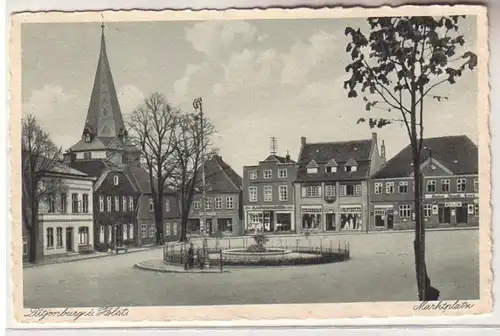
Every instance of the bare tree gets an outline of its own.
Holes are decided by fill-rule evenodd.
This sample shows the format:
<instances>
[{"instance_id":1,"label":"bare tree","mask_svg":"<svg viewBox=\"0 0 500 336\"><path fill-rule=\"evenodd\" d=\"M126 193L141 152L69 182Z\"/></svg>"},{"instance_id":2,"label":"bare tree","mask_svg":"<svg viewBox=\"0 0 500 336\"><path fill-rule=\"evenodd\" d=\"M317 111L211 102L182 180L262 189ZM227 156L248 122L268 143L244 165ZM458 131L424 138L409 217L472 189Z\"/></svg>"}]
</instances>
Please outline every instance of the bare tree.
<instances>
[{"instance_id":1,"label":"bare tree","mask_svg":"<svg viewBox=\"0 0 500 336\"><path fill-rule=\"evenodd\" d=\"M65 187L60 179L56 177L51 177L61 157L62 153L61 149L56 146L51 139L49 134L45 132L37 122L36 118L30 114L22 119L22 136L21 134L22 149L22 221L28 232L29 256L29 262L37 262L37 256L42 254L41 251L44 245L37 243L41 236L39 230L39 216L40 202L55 197L56 193L63 191Z\"/></svg>"},{"instance_id":2,"label":"bare tree","mask_svg":"<svg viewBox=\"0 0 500 336\"><path fill-rule=\"evenodd\" d=\"M368 18L370 34L365 36L359 28L346 27L345 34L351 37L351 41L347 44L346 51L350 54L352 62L346 66L346 72L351 72L351 77L343 84L350 98L356 98L359 92L365 92L366 110L373 113L368 120L361 118L357 123L368 121L370 128L380 128L395 123L401 123L406 128L411 146L414 181L415 234L414 247L418 294L419 300L437 300L439 291L431 286L427 273L425 259L425 232L422 201L422 180L420 167L424 142L424 103L431 98L441 102L449 98L436 92L438 88L454 84L467 71L472 71L477 65L477 57L472 51L461 50L465 43L464 36L459 33L459 15L449 17L380 17ZM381 117L374 112L377 108L393 114Z\"/></svg>"},{"instance_id":3,"label":"bare tree","mask_svg":"<svg viewBox=\"0 0 500 336\"><path fill-rule=\"evenodd\" d=\"M165 97L159 93L153 93L133 112L129 122L130 135L132 143L139 147L141 151L141 161L144 167L148 171L151 188L153 202L156 231L156 244L161 245L164 243L163 221L164 209L164 197L165 183L175 169L177 164L174 152L174 148L177 127L179 119L179 110L168 103Z\"/></svg>"},{"instance_id":4,"label":"bare tree","mask_svg":"<svg viewBox=\"0 0 500 336\"><path fill-rule=\"evenodd\" d=\"M214 127L208 119L197 114L187 114L182 116L179 120L176 138L176 145L174 151L175 159L177 163L169 183L178 192L181 214L181 230L180 241L187 241L187 226L194 194L202 187L201 170L204 162L214 154L215 150L211 149L212 145L210 138L214 133Z\"/></svg>"}]
</instances>

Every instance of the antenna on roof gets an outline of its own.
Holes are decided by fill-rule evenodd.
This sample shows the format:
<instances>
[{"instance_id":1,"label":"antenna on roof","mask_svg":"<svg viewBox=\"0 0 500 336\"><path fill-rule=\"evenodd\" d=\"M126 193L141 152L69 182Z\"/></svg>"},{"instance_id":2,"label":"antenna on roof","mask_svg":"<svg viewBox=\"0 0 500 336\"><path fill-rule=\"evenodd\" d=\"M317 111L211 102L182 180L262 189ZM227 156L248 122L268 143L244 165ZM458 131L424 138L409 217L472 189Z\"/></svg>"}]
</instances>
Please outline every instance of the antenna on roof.
<instances>
[{"instance_id":1,"label":"antenna on roof","mask_svg":"<svg viewBox=\"0 0 500 336\"><path fill-rule=\"evenodd\" d=\"M270 140L270 152L272 155L276 155L277 151L277 141L275 137L271 137Z\"/></svg>"}]
</instances>

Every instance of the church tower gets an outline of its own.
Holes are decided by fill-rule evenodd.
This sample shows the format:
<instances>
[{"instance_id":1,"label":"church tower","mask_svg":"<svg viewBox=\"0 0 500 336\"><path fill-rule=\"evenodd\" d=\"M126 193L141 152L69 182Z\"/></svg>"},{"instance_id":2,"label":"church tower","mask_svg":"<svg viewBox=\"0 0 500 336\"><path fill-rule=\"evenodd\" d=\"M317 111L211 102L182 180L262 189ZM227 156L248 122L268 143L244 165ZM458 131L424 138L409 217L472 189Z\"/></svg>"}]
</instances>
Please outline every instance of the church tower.
<instances>
[{"instance_id":1,"label":"church tower","mask_svg":"<svg viewBox=\"0 0 500 336\"><path fill-rule=\"evenodd\" d=\"M107 54L103 23L101 26L101 39L100 52L92 91L88 108L87 116L83 128L80 141L70 148L66 155L72 160L107 160L112 163L118 165L125 163L139 162L139 150L130 145L128 135L120 108Z\"/></svg>"}]
</instances>

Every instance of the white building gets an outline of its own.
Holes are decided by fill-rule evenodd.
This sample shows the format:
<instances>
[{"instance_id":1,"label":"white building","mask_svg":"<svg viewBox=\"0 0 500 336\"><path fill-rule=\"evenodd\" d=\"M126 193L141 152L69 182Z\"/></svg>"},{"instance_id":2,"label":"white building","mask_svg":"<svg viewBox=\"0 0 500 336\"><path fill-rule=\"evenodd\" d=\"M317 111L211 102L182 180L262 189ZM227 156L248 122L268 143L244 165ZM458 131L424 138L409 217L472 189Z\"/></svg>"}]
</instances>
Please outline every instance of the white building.
<instances>
[{"instance_id":1,"label":"white building","mask_svg":"<svg viewBox=\"0 0 500 336\"><path fill-rule=\"evenodd\" d=\"M94 244L93 221L93 186L95 179L81 172L62 164L58 164L53 170L42 178L42 188L47 188L55 183L64 187L60 188L50 196L43 197L39 206L39 216L40 234L44 237L39 237L38 241L43 243L43 258L93 251ZM28 250L27 237L23 237L24 247L23 251L27 256Z\"/></svg>"}]
</instances>

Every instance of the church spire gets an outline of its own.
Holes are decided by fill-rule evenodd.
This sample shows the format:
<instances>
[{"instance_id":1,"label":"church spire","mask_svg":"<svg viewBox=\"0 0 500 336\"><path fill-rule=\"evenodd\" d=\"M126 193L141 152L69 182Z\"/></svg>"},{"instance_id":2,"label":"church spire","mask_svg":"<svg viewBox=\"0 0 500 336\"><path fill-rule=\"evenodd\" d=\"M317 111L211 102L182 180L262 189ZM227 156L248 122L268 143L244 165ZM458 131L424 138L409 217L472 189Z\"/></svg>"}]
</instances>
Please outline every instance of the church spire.
<instances>
[{"instance_id":1,"label":"church spire","mask_svg":"<svg viewBox=\"0 0 500 336\"><path fill-rule=\"evenodd\" d=\"M90 100L86 121L83 133L84 137L91 140L96 137L102 140L111 140L119 137L125 133L125 127L122 114L120 108L107 54L106 46L106 42L104 30L104 22L101 25L101 40L100 51L95 78Z\"/></svg>"}]
</instances>

